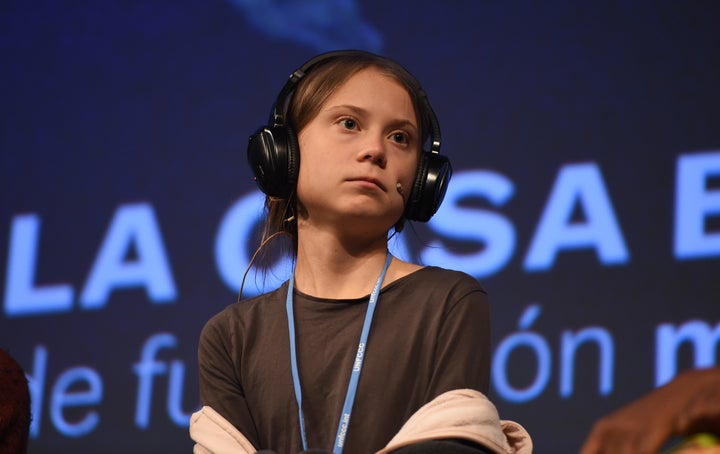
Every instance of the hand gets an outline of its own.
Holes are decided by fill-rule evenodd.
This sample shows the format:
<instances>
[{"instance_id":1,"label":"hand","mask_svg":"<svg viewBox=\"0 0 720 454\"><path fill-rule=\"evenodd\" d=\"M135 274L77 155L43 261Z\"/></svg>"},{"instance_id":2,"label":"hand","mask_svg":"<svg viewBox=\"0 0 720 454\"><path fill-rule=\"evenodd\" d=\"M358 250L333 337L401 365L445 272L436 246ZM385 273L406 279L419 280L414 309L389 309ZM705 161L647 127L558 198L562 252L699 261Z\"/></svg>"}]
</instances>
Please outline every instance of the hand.
<instances>
[{"instance_id":1,"label":"hand","mask_svg":"<svg viewBox=\"0 0 720 454\"><path fill-rule=\"evenodd\" d=\"M655 454L669 438L678 435L685 435L701 431L720 431L720 367L709 369L688 371L681 374L668 384L649 393L596 422L589 436L581 449L580 454Z\"/></svg>"}]
</instances>

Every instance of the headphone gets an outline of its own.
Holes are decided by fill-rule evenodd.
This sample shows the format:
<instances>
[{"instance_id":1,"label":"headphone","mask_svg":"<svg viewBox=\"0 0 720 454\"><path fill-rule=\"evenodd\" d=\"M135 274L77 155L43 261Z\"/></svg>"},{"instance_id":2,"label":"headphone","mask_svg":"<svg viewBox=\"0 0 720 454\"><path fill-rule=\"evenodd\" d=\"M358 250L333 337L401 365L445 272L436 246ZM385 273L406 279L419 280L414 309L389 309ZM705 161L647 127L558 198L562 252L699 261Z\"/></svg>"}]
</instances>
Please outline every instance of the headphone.
<instances>
[{"instance_id":1,"label":"headphone","mask_svg":"<svg viewBox=\"0 0 720 454\"><path fill-rule=\"evenodd\" d=\"M363 51L353 50L349 51L333 51L321 54L311 59L292 73L277 97L267 125L260 127L258 131L250 137L247 150L247 158L258 186L266 195L287 200L294 193L298 177L300 155L297 135L290 125L286 124L286 105L289 98L296 88L299 81L318 65L334 58L349 56L379 58L385 58ZM405 207L404 217L409 220L426 222L435 214L445 195L453 171L448 158L439 154L441 137L438 121L424 91L418 87L417 98L421 105L417 107L427 112L430 122L430 150L421 152L416 177Z\"/></svg>"}]
</instances>

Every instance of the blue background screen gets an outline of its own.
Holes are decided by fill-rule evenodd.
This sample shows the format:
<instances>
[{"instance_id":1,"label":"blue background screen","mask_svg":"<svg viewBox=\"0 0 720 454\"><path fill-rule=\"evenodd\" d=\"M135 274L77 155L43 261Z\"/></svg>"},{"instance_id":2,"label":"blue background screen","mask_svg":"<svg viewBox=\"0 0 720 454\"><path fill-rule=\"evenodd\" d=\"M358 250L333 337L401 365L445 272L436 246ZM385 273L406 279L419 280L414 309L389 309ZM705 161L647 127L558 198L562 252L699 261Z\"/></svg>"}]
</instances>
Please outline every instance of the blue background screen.
<instances>
[{"instance_id":1,"label":"blue background screen","mask_svg":"<svg viewBox=\"0 0 720 454\"><path fill-rule=\"evenodd\" d=\"M441 152L451 159L455 172L443 206L429 224L416 224L391 241L395 253L408 260L462 270L481 280L490 295L493 351L490 396L503 418L520 422L533 436L537 452L576 453L595 420L690 368L717 365L720 328L720 8L716 2L619 2L369 1L213 0L176 2L4 2L0 16L0 54L2 58L0 160L0 342L26 369L34 402L30 452L189 452L188 419L199 404L196 351L200 329L211 316L235 301L243 274L256 245L263 201L245 161L246 138L264 123L275 98L290 72L319 51L358 47L397 59L422 81L444 133ZM248 296L272 288L289 277L287 263L281 262L266 276L249 274L244 291Z\"/></svg>"}]
</instances>

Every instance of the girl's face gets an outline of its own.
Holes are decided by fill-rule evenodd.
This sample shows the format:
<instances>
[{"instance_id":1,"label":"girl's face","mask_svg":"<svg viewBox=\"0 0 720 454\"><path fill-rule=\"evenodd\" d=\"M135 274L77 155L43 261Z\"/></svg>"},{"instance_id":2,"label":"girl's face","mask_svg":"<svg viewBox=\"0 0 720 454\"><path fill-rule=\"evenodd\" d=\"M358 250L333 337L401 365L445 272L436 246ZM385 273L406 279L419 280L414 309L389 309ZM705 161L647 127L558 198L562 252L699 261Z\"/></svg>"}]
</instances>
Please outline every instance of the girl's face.
<instances>
[{"instance_id":1,"label":"girl's face","mask_svg":"<svg viewBox=\"0 0 720 454\"><path fill-rule=\"evenodd\" d=\"M402 216L405 201L410 193L418 164L420 145L419 126L411 98L403 86L393 79L373 68L368 68L358 72L337 88L322 106L317 116L299 132L300 165L297 189L298 198L305 211L306 220L319 226L325 224L337 227L385 233ZM402 186L403 195L396 189L399 182Z\"/></svg>"}]
</instances>

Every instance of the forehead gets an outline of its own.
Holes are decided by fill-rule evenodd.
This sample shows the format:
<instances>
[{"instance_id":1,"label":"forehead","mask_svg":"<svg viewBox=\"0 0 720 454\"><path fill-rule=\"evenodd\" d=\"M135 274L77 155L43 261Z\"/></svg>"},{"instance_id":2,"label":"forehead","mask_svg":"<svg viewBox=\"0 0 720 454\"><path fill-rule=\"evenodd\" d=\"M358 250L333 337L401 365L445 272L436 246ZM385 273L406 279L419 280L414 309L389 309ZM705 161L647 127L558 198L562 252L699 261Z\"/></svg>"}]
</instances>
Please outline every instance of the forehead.
<instances>
[{"instance_id":1,"label":"forehead","mask_svg":"<svg viewBox=\"0 0 720 454\"><path fill-rule=\"evenodd\" d=\"M369 67L361 70L351 76L336 88L323 104L322 109L330 108L335 105L347 103L375 110L387 110L394 111L399 116L409 116L415 123L417 115L412 99L405 86L394 78L373 67Z\"/></svg>"}]
</instances>

